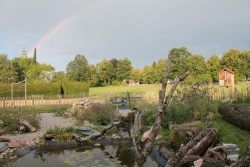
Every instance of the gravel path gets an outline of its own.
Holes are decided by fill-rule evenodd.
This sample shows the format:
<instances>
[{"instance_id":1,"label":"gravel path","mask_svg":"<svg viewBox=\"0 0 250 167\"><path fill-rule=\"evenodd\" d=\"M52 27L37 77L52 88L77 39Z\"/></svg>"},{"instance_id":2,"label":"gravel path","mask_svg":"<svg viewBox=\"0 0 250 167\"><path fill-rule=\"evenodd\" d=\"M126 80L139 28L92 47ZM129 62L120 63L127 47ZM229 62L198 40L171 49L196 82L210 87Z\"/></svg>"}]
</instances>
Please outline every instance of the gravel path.
<instances>
[{"instance_id":1,"label":"gravel path","mask_svg":"<svg viewBox=\"0 0 250 167\"><path fill-rule=\"evenodd\" d=\"M34 138L39 137L37 136L42 136L45 134L46 130L52 128L56 126L63 127L67 127L75 125L76 119L72 118L66 118L54 116L54 113L41 113L40 116L41 118L40 123L40 127L39 131L37 131L33 133L29 133L12 135L5 135L1 137L11 138L10 139L24 140L28 142L28 143L32 143Z\"/></svg>"}]
</instances>

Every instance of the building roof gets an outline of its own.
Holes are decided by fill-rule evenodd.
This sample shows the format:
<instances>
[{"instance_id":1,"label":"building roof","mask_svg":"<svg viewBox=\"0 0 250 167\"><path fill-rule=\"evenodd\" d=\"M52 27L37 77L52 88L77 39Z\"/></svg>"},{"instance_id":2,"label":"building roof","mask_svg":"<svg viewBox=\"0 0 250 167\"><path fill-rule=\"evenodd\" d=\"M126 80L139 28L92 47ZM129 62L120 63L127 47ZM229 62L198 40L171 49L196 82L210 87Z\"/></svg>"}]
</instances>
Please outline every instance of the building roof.
<instances>
[{"instance_id":1,"label":"building roof","mask_svg":"<svg viewBox=\"0 0 250 167\"><path fill-rule=\"evenodd\" d=\"M235 72L227 68L225 68L220 71L224 70L222 71L227 71L233 74L235 73Z\"/></svg>"}]
</instances>

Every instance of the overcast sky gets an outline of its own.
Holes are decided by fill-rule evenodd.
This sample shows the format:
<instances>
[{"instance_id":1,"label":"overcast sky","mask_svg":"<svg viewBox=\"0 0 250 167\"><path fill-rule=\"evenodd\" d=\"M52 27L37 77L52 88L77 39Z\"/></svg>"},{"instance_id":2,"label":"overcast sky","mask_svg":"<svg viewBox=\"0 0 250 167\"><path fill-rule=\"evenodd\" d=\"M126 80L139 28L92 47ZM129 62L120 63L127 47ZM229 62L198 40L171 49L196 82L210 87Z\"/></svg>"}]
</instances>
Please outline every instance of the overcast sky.
<instances>
[{"instance_id":1,"label":"overcast sky","mask_svg":"<svg viewBox=\"0 0 250 167\"><path fill-rule=\"evenodd\" d=\"M112 58L121 59L127 58L131 60L133 66L139 68L149 65L161 58L166 58L170 48L186 46L192 54L201 54L207 59L214 54L221 56L230 49L234 48L241 51L250 49L250 0L0 0L0 53L7 54L9 59L16 57L21 55L23 48L29 53L37 43L37 52L38 62L50 64L58 71L64 71L68 63L73 60L77 54L81 54L85 56L90 64L96 64L104 59L111 60Z\"/></svg>"}]
</instances>

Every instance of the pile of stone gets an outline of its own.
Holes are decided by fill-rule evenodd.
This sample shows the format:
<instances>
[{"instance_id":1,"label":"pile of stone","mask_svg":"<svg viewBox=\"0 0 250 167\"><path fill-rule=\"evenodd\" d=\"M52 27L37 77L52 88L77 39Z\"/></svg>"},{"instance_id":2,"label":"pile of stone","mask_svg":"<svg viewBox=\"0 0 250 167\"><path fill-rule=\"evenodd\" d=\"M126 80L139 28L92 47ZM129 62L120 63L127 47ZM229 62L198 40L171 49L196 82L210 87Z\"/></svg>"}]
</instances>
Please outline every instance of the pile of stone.
<instances>
[{"instance_id":1,"label":"pile of stone","mask_svg":"<svg viewBox=\"0 0 250 167\"><path fill-rule=\"evenodd\" d=\"M83 112L91 110L91 106L92 107L94 102L88 99L81 99L77 101L72 104L72 108L71 106L68 110L67 108L67 113L65 113L71 115L74 114L76 112Z\"/></svg>"}]
</instances>

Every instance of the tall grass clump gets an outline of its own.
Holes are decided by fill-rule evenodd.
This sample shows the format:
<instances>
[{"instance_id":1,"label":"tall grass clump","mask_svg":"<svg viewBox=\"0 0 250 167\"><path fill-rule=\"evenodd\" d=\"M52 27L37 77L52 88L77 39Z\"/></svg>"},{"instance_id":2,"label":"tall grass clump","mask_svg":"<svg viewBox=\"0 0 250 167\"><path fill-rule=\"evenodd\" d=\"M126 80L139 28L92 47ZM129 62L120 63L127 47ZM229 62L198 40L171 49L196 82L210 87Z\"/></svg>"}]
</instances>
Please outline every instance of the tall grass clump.
<instances>
[{"instance_id":1,"label":"tall grass clump","mask_svg":"<svg viewBox=\"0 0 250 167\"><path fill-rule=\"evenodd\" d=\"M92 106L84 111L76 111L74 115L79 121L90 121L90 122L95 124L96 125L106 125L108 124L115 119L116 115L116 113L111 104L108 104L94 103Z\"/></svg>"}]
</instances>

